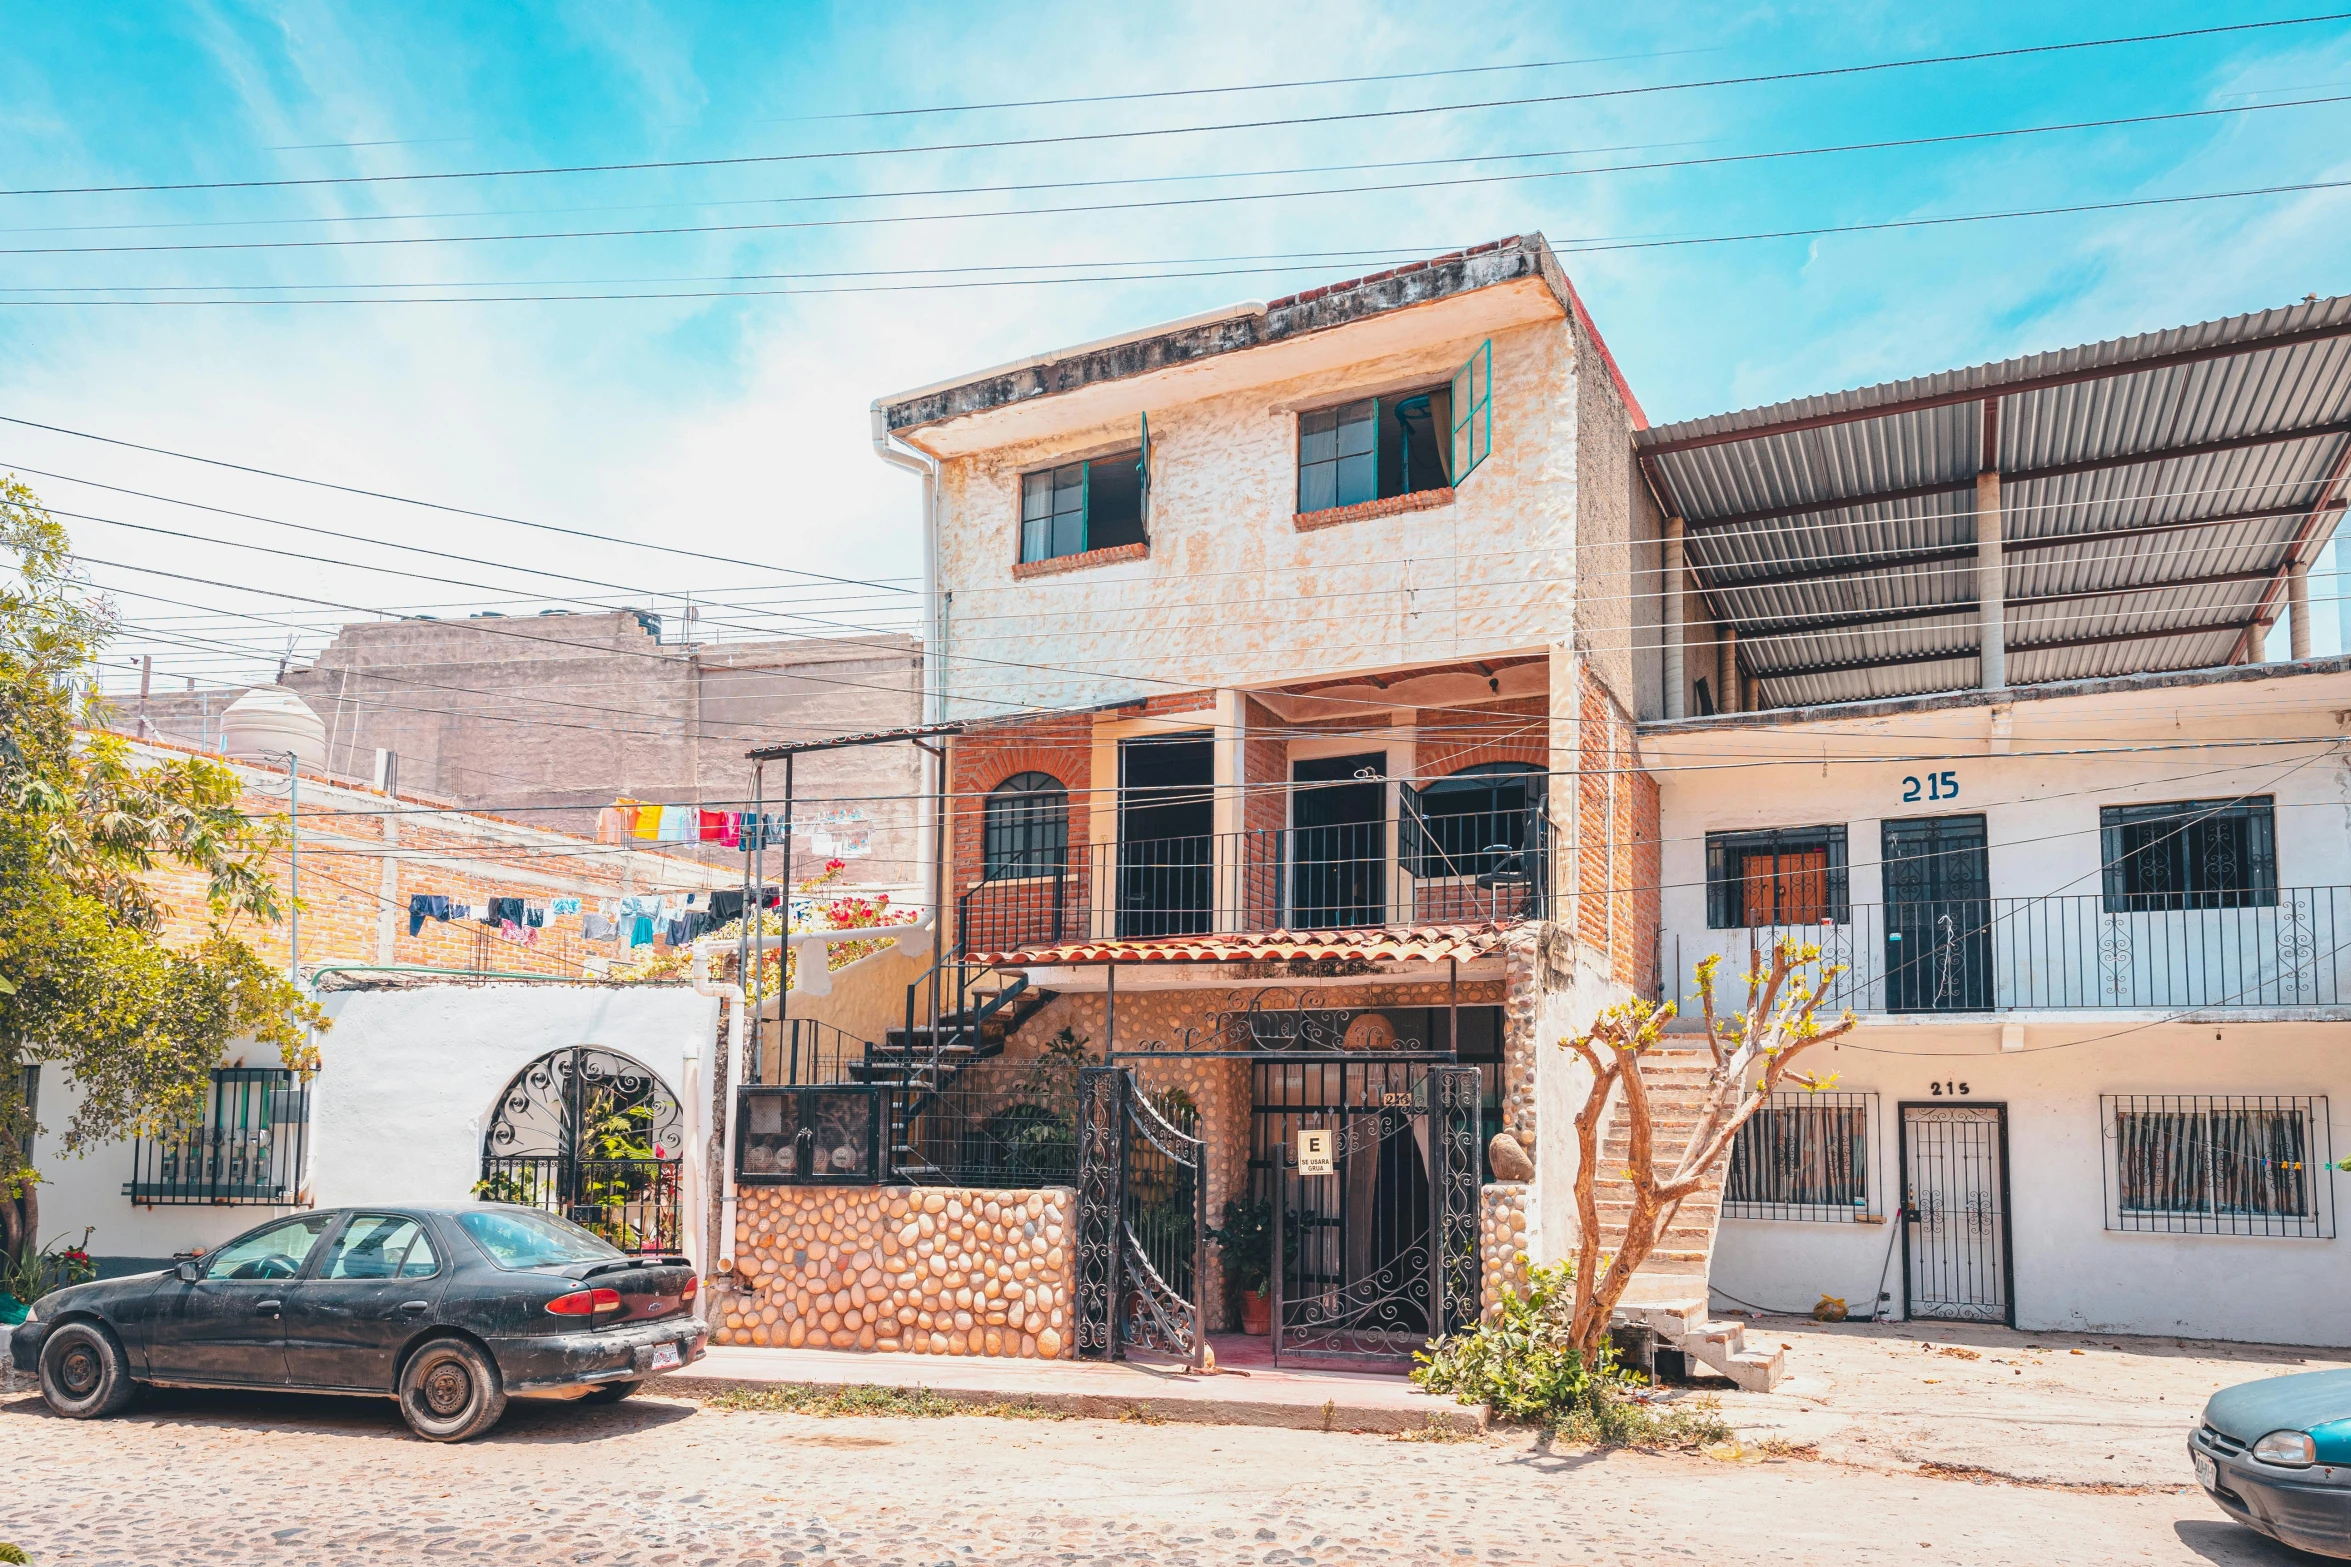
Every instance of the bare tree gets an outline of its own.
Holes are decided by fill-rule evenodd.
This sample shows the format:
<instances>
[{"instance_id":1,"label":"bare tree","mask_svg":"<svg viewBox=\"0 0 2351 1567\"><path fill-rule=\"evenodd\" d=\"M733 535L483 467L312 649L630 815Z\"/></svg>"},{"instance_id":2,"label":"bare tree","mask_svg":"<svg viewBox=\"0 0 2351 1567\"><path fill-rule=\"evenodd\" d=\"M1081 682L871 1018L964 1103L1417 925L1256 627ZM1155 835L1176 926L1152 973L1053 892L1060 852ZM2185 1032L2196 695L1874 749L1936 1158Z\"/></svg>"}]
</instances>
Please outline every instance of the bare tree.
<instances>
[{"instance_id":1,"label":"bare tree","mask_svg":"<svg viewBox=\"0 0 2351 1567\"><path fill-rule=\"evenodd\" d=\"M1818 1092L1835 1081L1791 1070L1799 1053L1854 1029L1852 1013L1825 1027L1815 1017L1821 999L1842 966L1826 966L1807 984L1805 969L1819 959L1819 949L1784 938L1776 942L1768 964L1751 949L1746 1010L1727 1019L1717 1015L1713 985L1720 956L1708 956L1696 969L1711 1062L1702 1109L1691 1136L1670 1169L1659 1169L1651 1093L1641 1075L1642 1058L1657 1048L1677 1005L1635 999L1604 1011L1585 1035L1561 1041L1592 1069L1593 1080L1575 1120L1579 1159L1575 1185L1580 1237L1570 1338L1578 1352L1594 1353L1611 1330L1614 1309L1684 1202L1727 1157L1737 1132L1785 1082ZM1633 1188L1632 1208L1619 1249L1603 1262L1596 1184L1602 1123L1620 1087L1628 1144L1625 1177Z\"/></svg>"}]
</instances>

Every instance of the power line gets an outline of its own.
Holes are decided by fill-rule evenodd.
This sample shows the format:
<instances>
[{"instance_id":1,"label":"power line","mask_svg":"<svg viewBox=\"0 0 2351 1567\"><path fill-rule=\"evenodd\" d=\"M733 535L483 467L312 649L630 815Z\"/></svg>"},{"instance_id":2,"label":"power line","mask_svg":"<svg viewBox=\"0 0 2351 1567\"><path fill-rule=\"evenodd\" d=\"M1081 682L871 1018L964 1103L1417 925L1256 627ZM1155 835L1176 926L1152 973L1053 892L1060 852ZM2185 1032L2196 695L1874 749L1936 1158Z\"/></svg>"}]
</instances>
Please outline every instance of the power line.
<instances>
[{"instance_id":1,"label":"power line","mask_svg":"<svg viewBox=\"0 0 2351 1567\"><path fill-rule=\"evenodd\" d=\"M304 477L0 414L0 422L234 471L374 499L527 528L595 542L638 548L851 586L894 592L909 591L889 582L843 577L698 552L673 544L660 544L599 534L313 478Z\"/></svg>"},{"instance_id":2,"label":"power line","mask_svg":"<svg viewBox=\"0 0 2351 1567\"><path fill-rule=\"evenodd\" d=\"M786 164L1135 140L1158 137L1278 129L1307 125L1384 121L1480 110L1595 101L1742 86L1847 77L1932 66L1972 63L2316 25L2351 19L2347 12L1929 56L1916 56L1851 65L1461 103L1168 127L893 147L590 164L525 166L478 170L0 189L0 196L120 194L392 184Z\"/></svg>"},{"instance_id":3,"label":"power line","mask_svg":"<svg viewBox=\"0 0 2351 1567\"><path fill-rule=\"evenodd\" d=\"M303 239L0 248L0 256L114 255L307 250L660 237L878 227L902 224L1069 215L1441 189L1731 165L2232 116L2351 101L2351 94L2329 97L2218 107L2085 121L1561 170L1546 170L1301 190L1236 192L1167 199L836 218L629 228L445 235L396 235ZM930 287L1011 287L1053 282L1162 280L1280 273L1292 268L1264 266L1207 271L1134 273L1085 277L978 280ZM1004 191L1155 184L1186 180L1263 177L1259 171L965 188L936 194L990 194ZM554 283L450 284L254 285L261 287L366 287L563 286ZM778 201L867 200L932 192L826 194ZM743 274L744 280L878 275L871 270L859 273ZM1496 161L1491 156L1356 166L1403 167ZM854 287L742 292L872 292L881 290ZM1563 152L1500 155L1511 159L1573 156ZM708 293L619 297L711 297ZM174 285L184 289L245 285ZM911 269L907 275L953 269Z\"/></svg>"}]
</instances>

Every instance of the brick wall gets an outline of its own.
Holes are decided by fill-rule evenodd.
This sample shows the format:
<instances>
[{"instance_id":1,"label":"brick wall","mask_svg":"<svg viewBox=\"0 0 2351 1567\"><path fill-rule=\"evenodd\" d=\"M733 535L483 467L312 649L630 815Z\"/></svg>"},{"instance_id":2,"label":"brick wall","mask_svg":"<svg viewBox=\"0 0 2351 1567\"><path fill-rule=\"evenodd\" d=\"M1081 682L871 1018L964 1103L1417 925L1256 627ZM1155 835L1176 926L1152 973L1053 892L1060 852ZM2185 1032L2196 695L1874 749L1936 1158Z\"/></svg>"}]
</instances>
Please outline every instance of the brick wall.
<instances>
[{"instance_id":1,"label":"brick wall","mask_svg":"<svg viewBox=\"0 0 2351 1567\"><path fill-rule=\"evenodd\" d=\"M1471 766L1497 762L1521 762L1540 768L1548 766L1548 698L1540 696L1511 699L1474 707L1450 706L1423 712L1416 735L1414 772L1423 780L1444 777Z\"/></svg>"},{"instance_id":2,"label":"brick wall","mask_svg":"<svg viewBox=\"0 0 2351 1567\"><path fill-rule=\"evenodd\" d=\"M493 897L520 897L543 905L566 895L583 899L583 916L601 900L636 893L699 891L712 879L706 868L677 858L630 851L472 813L445 810L415 796L401 796L396 845L389 841L386 824L393 797L305 775L300 818L300 956L305 971L327 964L386 962L379 945L379 914L396 915L390 963L578 976L587 957L627 955L620 943L585 941L581 915L548 916L531 944L513 943L480 922L426 920L414 937L408 931L407 902L414 894L440 894L460 903L485 904ZM167 910L166 941L186 945L202 939L208 920L203 876L168 866L146 878ZM281 967L289 957L290 923L263 928L241 923L239 931L265 960ZM247 791L239 807L256 817L285 817L286 797ZM292 888L293 856L283 849L270 856L270 875L283 896ZM151 758L181 754L175 746L147 745L135 748ZM388 849L397 871L387 894L384 873Z\"/></svg>"},{"instance_id":3,"label":"brick wall","mask_svg":"<svg viewBox=\"0 0 2351 1567\"><path fill-rule=\"evenodd\" d=\"M989 792L1015 775L1034 770L1058 779L1069 792L1067 823L1069 873L1058 888L1044 879L992 887L985 900L975 900L967 943L977 948L1016 945L1023 941L1055 939L1054 924L1071 933L1083 931L1092 764L1092 719L1090 714L1045 716L966 732L949 743L951 891L958 896L982 882L985 801Z\"/></svg>"},{"instance_id":4,"label":"brick wall","mask_svg":"<svg viewBox=\"0 0 2351 1567\"><path fill-rule=\"evenodd\" d=\"M1575 912L1576 935L1592 952L1605 958L1612 977L1645 993L1653 990L1660 873L1657 790L1654 779L1641 771L1633 722L1606 687L1587 671L1582 676L1578 707L1578 893Z\"/></svg>"}]
</instances>

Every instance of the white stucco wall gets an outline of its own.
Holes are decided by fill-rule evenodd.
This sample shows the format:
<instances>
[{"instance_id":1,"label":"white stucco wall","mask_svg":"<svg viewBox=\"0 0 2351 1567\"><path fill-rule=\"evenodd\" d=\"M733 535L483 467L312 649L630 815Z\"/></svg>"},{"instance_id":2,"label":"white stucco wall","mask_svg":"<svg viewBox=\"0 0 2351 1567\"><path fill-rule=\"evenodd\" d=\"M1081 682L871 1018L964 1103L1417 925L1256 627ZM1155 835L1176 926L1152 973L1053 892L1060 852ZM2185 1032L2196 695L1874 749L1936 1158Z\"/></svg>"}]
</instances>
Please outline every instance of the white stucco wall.
<instances>
[{"instance_id":1,"label":"white stucco wall","mask_svg":"<svg viewBox=\"0 0 2351 1567\"><path fill-rule=\"evenodd\" d=\"M2342 1024L2284 1023L2143 1026L2074 1022L2025 1026L2022 1051L2001 1052L1998 1026L1867 1025L1848 1047L1825 1047L1805 1064L1838 1072L1837 1091L1878 1094L1870 1136L1872 1209L1887 1222L1860 1224L1728 1218L1721 1223L1712 1275L1718 1307L1745 1302L1775 1310L1808 1312L1824 1293L1842 1298L1856 1314L1872 1309L1882 1270L1892 1316L1904 1315L1903 1253L1891 1216L1900 1193L1897 1151L1901 1103L2005 1105L2016 1324L2028 1330L2071 1329L2333 1346L2350 1343L2351 1240L2120 1232L2104 1228L2112 1149L2101 1133L2101 1094L2166 1094L2326 1096L2333 1156L2351 1155L2351 1063L2342 1055ZM2331 1213L2351 1176L2321 1171L2323 1212ZM1966 1084L1965 1097L1931 1094L1936 1082Z\"/></svg>"},{"instance_id":2,"label":"white stucco wall","mask_svg":"<svg viewBox=\"0 0 2351 1567\"><path fill-rule=\"evenodd\" d=\"M1541 647L1568 639L1575 584L1577 360L1567 317L1500 328L1477 321L1475 298L1435 308L1417 345L1278 379L1252 378L1248 354L1218 368L1219 390L1149 408L1153 441L1149 557L1016 583L1022 473L1135 444L1138 423L1130 416L947 460L939 493L942 581L949 593L953 717L999 717L1010 705L1078 706L1175 685L1236 685ZM1492 453L1444 507L1296 532L1298 412L1444 381L1489 336L1493 345ZM1340 355L1350 328L1327 334Z\"/></svg>"},{"instance_id":3,"label":"white stucco wall","mask_svg":"<svg viewBox=\"0 0 2351 1567\"><path fill-rule=\"evenodd\" d=\"M482 1129L509 1081L531 1061L554 1050L588 1044L627 1055L656 1072L679 1096L691 1124L707 1093L699 1073L711 1054L719 1004L686 988L497 983L329 992L320 999L334 1027L320 1040L325 1067L314 1082L306 1184L316 1207L372 1202L467 1200L480 1174ZM44 1236L95 1226L91 1250L101 1257L157 1258L224 1240L268 1216L259 1208L137 1207L121 1192L133 1165L128 1144L105 1144L76 1159L62 1156L58 1134L76 1099L56 1067L43 1071L41 1119L52 1130L39 1141ZM689 1250L699 1250L699 1170L689 1160L686 1191Z\"/></svg>"}]
</instances>

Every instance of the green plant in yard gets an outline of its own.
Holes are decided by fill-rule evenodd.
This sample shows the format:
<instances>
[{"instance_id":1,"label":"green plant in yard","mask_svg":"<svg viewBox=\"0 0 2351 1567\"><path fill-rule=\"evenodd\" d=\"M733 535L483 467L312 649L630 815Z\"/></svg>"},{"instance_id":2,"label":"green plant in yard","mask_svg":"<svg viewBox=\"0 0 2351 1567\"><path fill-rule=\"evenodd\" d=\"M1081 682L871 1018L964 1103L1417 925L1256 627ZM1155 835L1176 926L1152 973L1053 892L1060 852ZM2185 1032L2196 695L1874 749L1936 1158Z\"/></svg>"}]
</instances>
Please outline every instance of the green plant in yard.
<instances>
[{"instance_id":1,"label":"green plant in yard","mask_svg":"<svg viewBox=\"0 0 2351 1567\"><path fill-rule=\"evenodd\" d=\"M86 1250L94 1226L86 1228L80 1240L67 1245L61 1235L37 1251L29 1246L23 1248L15 1261L0 1267L0 1293L27 1307L49 1292L95 1278L96 1270Z\"/></svg>"},{"instance_id":2,"label":"green plant in yard","mask_svg":"<svg viewBox=\"0 0 2351 1567\"><path fill-rule=\"evenodd\" d=\"M0 1542L0 1564L30 1564L31 1558L22 1548L6 1542Z\"/></svg>"},{"instance_id":3,"label":"green plant in yard","mask_svg":"<svg viewBox=\"0 0 2351 1567\"><path fill-rule=\"evenodd\" d=\"M1415 1355L1414 1382L1429 1393L1453 1393L1462 1403L1484 1403L1496 1419L1539 1425L1569 1440L1628 1445L1696 1446L1727 1440L1732 1434L1711 1400L1662 1403L1646 1383L1617 1365L1610 1345L1589 1353L1575 1348L1571 1331L1575 1301L1573 1264L1563 1262L1530 1268L1524 1292L1506 1292L1498 1314Z\"/></svg>"},{"instance_id":4,"label":"green plant in yard","mask_svg":"<svg viewBox=\"0 0 2351 1567\"><path fill-rule=\"evenodd\" d=\"M1272 1271L1274 1211L1270 1202L1234 1199L1224 1205L1221 1225L1209 1228L1208 1238L1219 1247L1227 1279L1245 1293L1265 1293L1270 1286ZM1299 1248L1294 1224L1284 1248L1293 1261Z\"/></svg>"}]
</instances>

